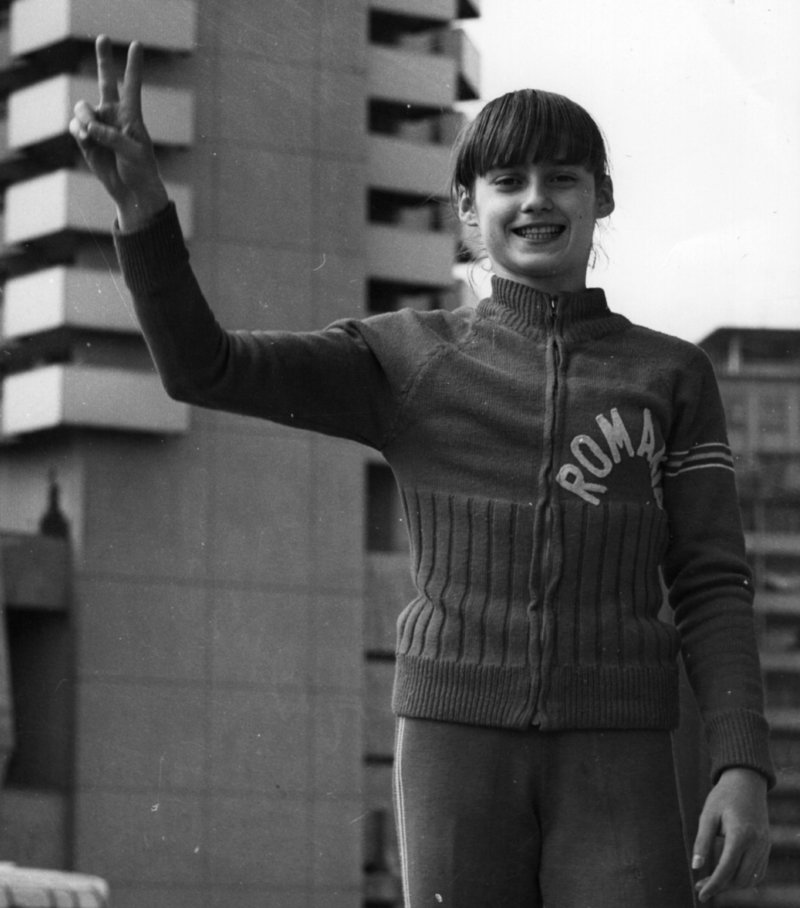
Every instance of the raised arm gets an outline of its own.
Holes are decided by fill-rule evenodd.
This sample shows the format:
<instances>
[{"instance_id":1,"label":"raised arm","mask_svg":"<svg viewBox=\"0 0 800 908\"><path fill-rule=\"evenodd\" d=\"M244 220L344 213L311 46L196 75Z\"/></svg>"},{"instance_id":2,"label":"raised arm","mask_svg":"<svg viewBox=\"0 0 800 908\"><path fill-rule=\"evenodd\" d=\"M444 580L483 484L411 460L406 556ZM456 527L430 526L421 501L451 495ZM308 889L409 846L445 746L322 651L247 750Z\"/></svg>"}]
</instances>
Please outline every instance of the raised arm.
<instances>
[{"instance_id":1,"label":"raised arm","mask_svg":"<svg viewBox=\"0 0 800 908\"><path fill-rule=\"evenodd\" d=\"M143 48L139 42L130 44L123 83L118 87L110 39L106 35L97 38L96 47L100 101L95 108L83 99L75 105L70 131L77 142L90 169L103 185L117 206L118 223L122 231L131 232L140 229L168 204L168 196L160 176L152 143L142 117L141 96L143 64Z\"/></svg>"},{"instance_id":2,"label":"raised arm","mask_svg":"<svg viewBox=\"0 0 800 908\"><path fill-rule=\"evenodd\" d=\"M96 42L100 102L95 108L85 101L77 102L70 128L90 168L117 205L118 230L113 231L118 255L142 331L167 393L188 403L256 417L355 440L379 448L386 440L397 413L400 396L356 323L342 324L325 331L298 333L224 330L210 308L192 270L178 219L160 176L153 147L143 120L141 102L143 47L135 41L130 45L123 83L117 84L110 39L102 35Z\"/></svg>"}]
</instances>

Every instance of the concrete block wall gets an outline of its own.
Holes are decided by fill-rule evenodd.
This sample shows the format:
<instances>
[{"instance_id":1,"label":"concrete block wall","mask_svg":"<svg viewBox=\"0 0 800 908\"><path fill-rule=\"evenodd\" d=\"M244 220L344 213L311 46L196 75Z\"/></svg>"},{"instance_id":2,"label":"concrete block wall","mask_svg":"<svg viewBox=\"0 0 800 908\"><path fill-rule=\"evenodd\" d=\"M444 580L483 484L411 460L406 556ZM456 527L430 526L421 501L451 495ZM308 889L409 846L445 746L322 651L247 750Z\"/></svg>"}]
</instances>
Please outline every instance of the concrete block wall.
<instances>
[{"instance_id":1,"label":"concrete block wall","mask_svg":"<svg viewBox=\"0 0 800 908\"><path fill-rule=\"evenodd\" d=\"M75 598L79 605L74 862L110 878L115 905L260 905L349 908L360 904L362 783L361 558L362 453L353 446L226 415L195 411L190 434L176 440L85 439L86 529ZM198 3L198 44L183 66L196 89L196 142L190 153L176 153L164 169L189 178L196 198L192 255L199 277L223 323L230 327L314 329L342 315L363 313L362 209L364 8L358 3L259 4L252 2ZM348 91L329 90L342 79Z\"/></svg>"},{"instance_id":2,"label":"concrete block wall","mask_svg":"<svg viewBox=\"0 0 800 908\"><path fill-rule=\"evenodd\" d=\"M282 908L353 908L361 903L363 509L363 453L355 446L223 414L192 411L190 431L176 436L55 428L0 449L0 491L3 528L31 530L42 505L29 503L54 466L63 485L62 506L71 523L74 558L69 622L73 649L72 780L50 808L64 818L60 839L35 853L29 834L53 793L33 788L7 791L2 803L17 807L21 822L3 819L4 856L24 863L43 858L108 878L114 905L273 905ZM195 89L194 147L166 151L161 159L165 177L193 188L191 251L197 274L226 327L315 329L343 316L364 314L365 6L361 1L278 3L199 1L196 46L183 57L148 51L146 66L151 83ZM78 70L91 71L89 41ZM78 243L77 260L93 256Z\"/></svg>"}]
</instances>

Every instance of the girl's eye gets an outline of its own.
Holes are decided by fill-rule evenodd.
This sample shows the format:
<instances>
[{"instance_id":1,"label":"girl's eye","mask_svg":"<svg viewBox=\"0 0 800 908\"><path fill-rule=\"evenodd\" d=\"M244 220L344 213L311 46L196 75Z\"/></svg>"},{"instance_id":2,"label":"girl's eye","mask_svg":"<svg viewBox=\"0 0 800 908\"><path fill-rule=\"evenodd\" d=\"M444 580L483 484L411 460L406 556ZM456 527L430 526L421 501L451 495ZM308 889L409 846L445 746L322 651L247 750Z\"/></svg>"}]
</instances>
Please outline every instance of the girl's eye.
<instances>
[{"instance_id":1,"label":"girl's eye","mask_svg":"<svg viewBox=\"0 0 800 908\"><path fill-rule=\"evenodd\" d=\"M513 176L502 176L495 179L494 185L500 188L508 189L518 186L520 182L518 178Z\"/></svg>"},{"instance_id":2,"label":"girl's eye","mask_svg":"<svg viewBox=\"0 0 800 908\"><path fill-rule=\"evenodd\" d=\"M558 174L553 177L553 181L559 184L572 184L576 182L578 178L573 174L565 173L563 174Z\"/></svg>"}]
</instances>

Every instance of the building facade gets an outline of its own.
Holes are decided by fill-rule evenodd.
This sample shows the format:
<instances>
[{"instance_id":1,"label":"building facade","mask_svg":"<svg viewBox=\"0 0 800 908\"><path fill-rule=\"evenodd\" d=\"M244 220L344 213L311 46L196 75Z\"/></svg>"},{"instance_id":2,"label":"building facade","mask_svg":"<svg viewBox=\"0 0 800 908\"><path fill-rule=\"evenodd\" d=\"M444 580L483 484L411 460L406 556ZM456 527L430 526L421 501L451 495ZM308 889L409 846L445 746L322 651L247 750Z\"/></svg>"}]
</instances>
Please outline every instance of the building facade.
<instances>
[{"instance_id":1,"label":"building facade","mask_svg":"<svg viewBox=\"0 0 800 908\"><path fill-rule=\"evenodd\" d=\"M118 274L110 233L114 210L84 166L66 130L75 100L97 98L92 40L100 32L112 37L121 70L129 40L146 45L144 113L189 241L194 269L225 326L309 331L345 317L409 306L451 306L456 238L444 202L449 145L459 125L455 102L477 96L477 58L455 20L478 15L475 0L14 0L0 3L0 182L3 192L0 496L0 543L13 723L0 723L9 762L0 799L0 858L28 865L81 870L108 878L117 908L136 905L346 908L396 897L389 815L392 722L388 694L392 619L404 603L406 576L385 466L357 445L173 403L161 392Z\"/></svg>"},{"instance_id":2,"label":"building facade","mask_svg":"<svg viewBox=\"0 0 800 908\"><path fill-rule=\"evenodd\" d=\"M772 749L778 772L778 783L769 800L773 848L767 878L757 893L720 900L727 904L744 904L766 908L787 908L800 904L800 331L721 328L701 342L715 366L726 411L731 444L736 461L739 490L749 558L754 572L756 591L755 605L768 713L772 731Z\"/></svg>"}]
</instances>

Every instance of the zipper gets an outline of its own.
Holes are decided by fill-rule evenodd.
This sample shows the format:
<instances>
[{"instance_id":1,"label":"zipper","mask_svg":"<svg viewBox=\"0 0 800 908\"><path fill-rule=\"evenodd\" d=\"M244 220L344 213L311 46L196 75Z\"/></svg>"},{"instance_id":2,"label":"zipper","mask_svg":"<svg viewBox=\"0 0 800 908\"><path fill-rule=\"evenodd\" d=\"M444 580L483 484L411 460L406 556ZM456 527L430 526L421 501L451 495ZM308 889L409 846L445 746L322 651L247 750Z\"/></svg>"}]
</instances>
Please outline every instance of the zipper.
<instances>
[{"instance_id":1,"label":"zipper","mask_svg":"<svg viewBox=\"0 0 800 908\"><path fill-rule=\"evenodd\" d=\"M549 579L552 555L552 538L553 522L551 514L553 491L553 477L556 447L557 406L560 383L559 373L561 358L557 335L557 296L549 296L552 335L548 342L549 354L552 358L553 378L550 394L551 409L549 447L546 453L548 464L542 520L543 543L541 549L541 567L539 581L539 594L542 605L541 621L539 633L539 654L540 680L534 716L531 724L540 724L543 717L541 705L549 688L549 680L545 671L551 660L546 657L548 645L552 633L547 624L547 608L546 595Z\"/></svg>"}]
</instances>

